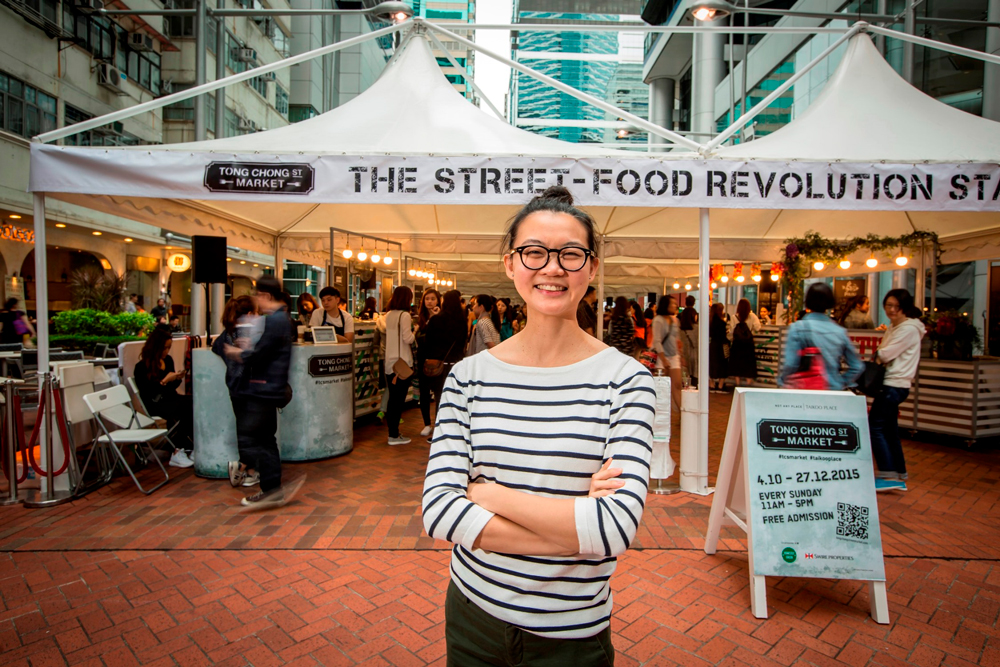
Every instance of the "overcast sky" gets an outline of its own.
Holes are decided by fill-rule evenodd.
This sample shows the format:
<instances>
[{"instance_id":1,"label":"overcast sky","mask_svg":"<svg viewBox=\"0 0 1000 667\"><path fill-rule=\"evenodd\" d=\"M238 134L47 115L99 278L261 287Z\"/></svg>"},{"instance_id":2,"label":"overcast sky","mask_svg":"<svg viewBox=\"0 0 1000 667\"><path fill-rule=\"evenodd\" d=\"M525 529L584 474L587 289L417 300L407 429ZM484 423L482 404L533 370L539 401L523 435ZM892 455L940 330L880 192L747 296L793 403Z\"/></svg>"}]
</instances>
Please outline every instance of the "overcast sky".
<instances>
[{"instance_id":1,"label":"overcast sky","mask_svg":"<svg viewBox=\"0 0 1000 667\"><path fill-rule=\"evenodd\" d=\"M481 53L476 53L474 79L486 97L504 114L506 110L505 97L508 92L511 68ZM479 0L476 7L476 22L484 24L511 23L512 4L511 0ZM474 40L480 45L508 58L510 57L510 31L488 30L477 31ZM492 114L487 104L481 103L481 110Z\"/></svg>"}]
</instances>

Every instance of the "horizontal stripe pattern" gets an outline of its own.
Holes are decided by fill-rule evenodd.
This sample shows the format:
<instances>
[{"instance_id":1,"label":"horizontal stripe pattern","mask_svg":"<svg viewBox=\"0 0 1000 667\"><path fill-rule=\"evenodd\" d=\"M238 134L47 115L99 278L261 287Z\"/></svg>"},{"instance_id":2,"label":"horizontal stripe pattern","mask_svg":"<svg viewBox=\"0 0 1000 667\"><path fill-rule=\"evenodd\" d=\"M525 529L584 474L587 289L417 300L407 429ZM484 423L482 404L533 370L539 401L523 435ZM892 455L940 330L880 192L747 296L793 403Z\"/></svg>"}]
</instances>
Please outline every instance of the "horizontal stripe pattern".
<instances>
[{"instance_id":1,"label":"horizontal stripe pattern","mask_svg":"<svg viewBox=\"0 0 1000 667\"><path fill-rule=\"evenodd\" d=\"M559 368L530 368L507 365L486 352L465 359L454 367L445 382L428 464L423 501L424 527L432 537L455 543L451 564L452 580L467 597L496 618L543 636L570 638L590 637L609 623L612 601L609 580L616 567L616 557L627 549L641 520L649 478L655 393L652 377L641 364L611 348L579 363ZM575 517L581 552L575 557L547 557L486 552L472 549L476 539L493 514L466 499L467 485L477 480L495 481L511 488L546 497L575 498ZM610 456L623 471L625 485L613 495L599 499L587 498L591 477Z\"/></svg>"}]
</instances>

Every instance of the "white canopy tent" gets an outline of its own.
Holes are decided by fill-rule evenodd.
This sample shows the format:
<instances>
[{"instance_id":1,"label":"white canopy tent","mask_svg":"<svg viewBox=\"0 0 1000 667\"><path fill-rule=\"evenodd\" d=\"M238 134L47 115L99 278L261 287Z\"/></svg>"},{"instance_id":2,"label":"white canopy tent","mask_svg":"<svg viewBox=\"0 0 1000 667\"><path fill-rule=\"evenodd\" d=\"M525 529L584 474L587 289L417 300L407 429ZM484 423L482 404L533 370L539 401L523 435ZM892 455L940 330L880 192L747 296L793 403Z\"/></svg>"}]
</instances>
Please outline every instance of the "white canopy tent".
<instances>
[{"instance_id":1,"label":"white canopy tent","mask_svg":"<svg viewBox=\"0 0 1000 667\"><path fill-rule=\"evenodd\" d=\"M348 104L309 121L252 135L196 143L122 148L79 148L33 143L30 189L36 193L36 240L44 245L44 196L55 196L94 207L189 217L252 237L277 239L275 250L323 260L330 254L330 226L400 240L404 254L434 254L447 272L449 262L484 280L497 275L498 240L508 217L536 191L556 182L564 183L599 222L608 276L649 279L655 288L676 269L661 261L682 259L686 276L697 260L699 282L708 284L709 209L712 217L714 262L776 260L782 240L814 229L842 238L876 232L895 235L923 228L946 237L1000 229L1000 125L951 109L902 82L861 32L869 26L859 22L810 66L850 39L840 67L819 99L799 118L769 137L736 147L718 148L735 126L697 153L635 154L562 143L513 128L476 109L446 84L422 32L431 30L462 39L438 26L415 19L407 24L406 46L371 89ZM701 441L707 457L707 383L701 383ZM806 67L738 122L741 126L795 82ZM707 327L702 327L700 376L707 376ZM39 326L40 364L47 358L47 329ZM643 265L614 263L614 256L634 258ZM47 302L40 285L37 308L44 313Z\"/></svg>"}]
</instances>

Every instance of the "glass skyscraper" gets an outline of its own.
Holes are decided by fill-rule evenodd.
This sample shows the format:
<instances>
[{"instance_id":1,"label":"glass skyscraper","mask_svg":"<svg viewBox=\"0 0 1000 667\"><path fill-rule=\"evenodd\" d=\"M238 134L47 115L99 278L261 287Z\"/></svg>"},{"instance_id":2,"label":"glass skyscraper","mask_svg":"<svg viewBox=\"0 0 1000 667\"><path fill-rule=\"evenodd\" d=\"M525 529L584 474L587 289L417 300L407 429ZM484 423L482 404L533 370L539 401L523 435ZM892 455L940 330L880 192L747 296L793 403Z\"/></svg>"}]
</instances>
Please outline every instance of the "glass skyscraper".
<instances>
[{"instance_id":1,"label":"glass skyscraper","mask_svg":"<svg viewBox=\"0 0 1000 667\"><path fill-rule=\"evenodd\" d=\"M446 26L450 23L467 24L475 21L475 0L406 0L413 10L414 16L427 19ZM447 78L459 92L474 102L479 103L473 88L467 84L460 70L456 70L449 60L446 54L434 48L434 55ZM471 80L474 73L475 56L474 51L455 41L439 36L440 42ZM472 35L462 34L474 42L476 38Z\"/></svg>"},{"instance_id":2,"label":"glass skyscraper","mask_svg":"<svg viewBox=\"0 0 1000 667\"><path fill-rule=\"evenodd\" d=\"M622 32L572 32L522 31L513 33L512 46L514 59L546 75L643 118L648 118L648 88L642 81L642 35L627 32L627 21L639 19L615 13L578 13L536 10L543 3L557 11L564 2L531 2L533 10L523 9L523 3L514 0L514 23L623 23ZM546 136L577 143L617 143L625 147L631 143L647 145L646 133L614 126L621 119L515 70L511 80L508 113L519 127ZM535 118L541 124L531 124Z\"/></svg>"}]
</instances>

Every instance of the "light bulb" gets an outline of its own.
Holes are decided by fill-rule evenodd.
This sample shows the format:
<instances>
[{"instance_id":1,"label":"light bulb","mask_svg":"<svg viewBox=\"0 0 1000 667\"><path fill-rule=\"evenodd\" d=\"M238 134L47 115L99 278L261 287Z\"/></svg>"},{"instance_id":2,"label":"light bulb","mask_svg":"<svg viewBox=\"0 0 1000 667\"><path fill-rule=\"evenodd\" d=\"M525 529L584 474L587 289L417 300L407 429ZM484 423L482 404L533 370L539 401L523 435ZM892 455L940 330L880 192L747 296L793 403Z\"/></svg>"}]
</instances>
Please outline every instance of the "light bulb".
<instances>
[{"instance_id":1,"label":"light bulb","mask_svg":"<svg viewBox=\"0 0 1000 667\"><path fill-rule=\"evenodd\" d=\"M760 282L762 278L760 274L755 274L752 276L752 280L759 283Z\"/></svg>"},{"instance_id":2,"label":"light bulb","mask_svg":"<svg viewBox=\"0 0 1000 667\"><path fill-rule=\"evenodd\" d=\"M741 274L739 275L737 275L736 278L735 278L738 283L742 283L745 281L745 277Z\"/></svg>"},{"instance_id":3,"label":"light bulb","mask_svg":"<svg viewBox=\"0 0 1000 667\"><path fill-rule=\"evenodd\" d=\"M387 265L391 265L393 260L392 257L387 255L383 259L384 263Z\"/></svg>"},{"instance_id":4,"label":"light bulb","mask_svg":"<svg viewBox=\"0 0 1000 667\"><path fill-rule=\"evenodd\" d=\"M905 266L908 262L908 258L901 254L895 258L895 263L899 266Z\"/></svg>"},{"instance_id":5,"label":"light bulb","mask_svg":"<svg viewBox=\"0 0 1000 667\"><path fill-rule=\"evenodd\" d=\"M689 291L692 289L692 285L690 283L686 283L685 286L685 291Z\"/></svg>"},{"instance_id":6,"label":"light bulb","mask_svg":"<svg viewBox=\"0 0 1000 667\"><path fill-rule=\"evenodd\" d=\"M818 261L814 263L813 268L817 271L821 271L825 268L825 264L821 261Z\"/></svg>"},{"instance_id":7,"label":"light bulb","mask_svg":"<svg viewBox=\"0 0 1000 667\"><path fill-rule=\"evenodd\" d=\"M447 282L447 286L450 287L454 286L453 285L453 281L452 280L448 280Z\"/></svg>"},{"instance_id":8,"label":"light bulb","mask_svg":"<svg viewBox=\"0 0 1000 667\"><path fill-rule=\"evenodd\" d=\"M780 278L780 274L776 273L771 273L771 279L773 282L777 282Z\"/></svg>"},{"instance_id":9,"label":"light bulb","mask_svg":"<svg viewBox=\"0 0 1000 667\"><path fill-rule=\"evenodd\" d=\"M879 263L877 259L873 256L866 260L866 266L870 268L874 268L878 266Z\"/></svg>"},{"instance_id":10,"label":"light bulb","mask_svg":"<svg viewBox=\"0 0 1000 667\"><path fill-rule=\"evenodd\" d=\"M345 259L350 259L353 255L353 251L349 248L345 248L342 254Z\"/></svg>"},{"instance_id":11,"label":"light bulb","mask_svg":"<svg viewBox=\"0 0 1000 667\"><path fill-rule=\"evenodd\" d=\"M367 258L368 256L363 249L358 252L357 257L358 261L364 262Z\"/></svg>"},{"instance_id":12,"label":"light bulb","mask_svg":"<svg viewBox=\"0 0 1000 667\"><path fill-rule=\"evenodd\" d=\"M714 289L715 289L719 286L718 285L717 283L713 281L711 284L711 288Z\"/></svg>"},{"instance_id":13,"label":"light bulb","mask_svg":"<svg viewBox=\"0 0 1000 667\"><path fill-rule=\"evenodd\" d=\"M728 275L723 275L721 278L721 282L724 283L724 284L729 282L729 278Z\"/></svg>"},{"instance_id":14,"label":"light bulb","mask_svg":"<svg viewBox=\"0 0 1000 667\"><path fill-rule=\"evenodd\" d=\"M427 276L430 280L433 280L435 277L436 276L432 273L428 273Z\"/></svg>"},{"instance_id":15,"label":"light bulb","mask_svg":"<svg viewBox=\"0 0 1000 667\"><path fill-rule=\"evenodd\" d=\"M372 254L371 259L372 263L377 263L381 261L381 256L376 252Z\"/></svg>"},{"instance_id":16,"label":"light bulb","mask_svg":"<svg viewBox=\"0 0 1000 667\"><path fill-rule=\"evenodd\" d=\"M411 278L416 276L417 273L416 270L411 268L411 269L408 270L408 274Z\"/></svg>"},{"instance_id":17,"label":"light bulb","mask_svg":"<svg viewBox=\"0 0 1000 667\"><path fill-rule=\"evenodd\" d=\"M692 14L695 19L699 21L705 21L712 20L716 14L716 10L706 7L699 7Z\"/></svg>"},{"instance_id":18,"label":"light bulb","mask_svg":"<svg viewBox=\"0 0 1000 667\"><path fill-rule=\"evenodd\" d=\"M850 268L851 267L851 263L849 260L845 259L839 262L839 266L842 270L846 270Z\"/></svg>"},{"instance_id":19,"label":"light bulb","mask_svg":"<svg viewBox=\"0 0 1000 667\"><path fill-rule=\"evenodd\" d=\"M680 284L675 282L673 285L673 289L677 290L680 289Z\"/></svg>"}]
</instances>

